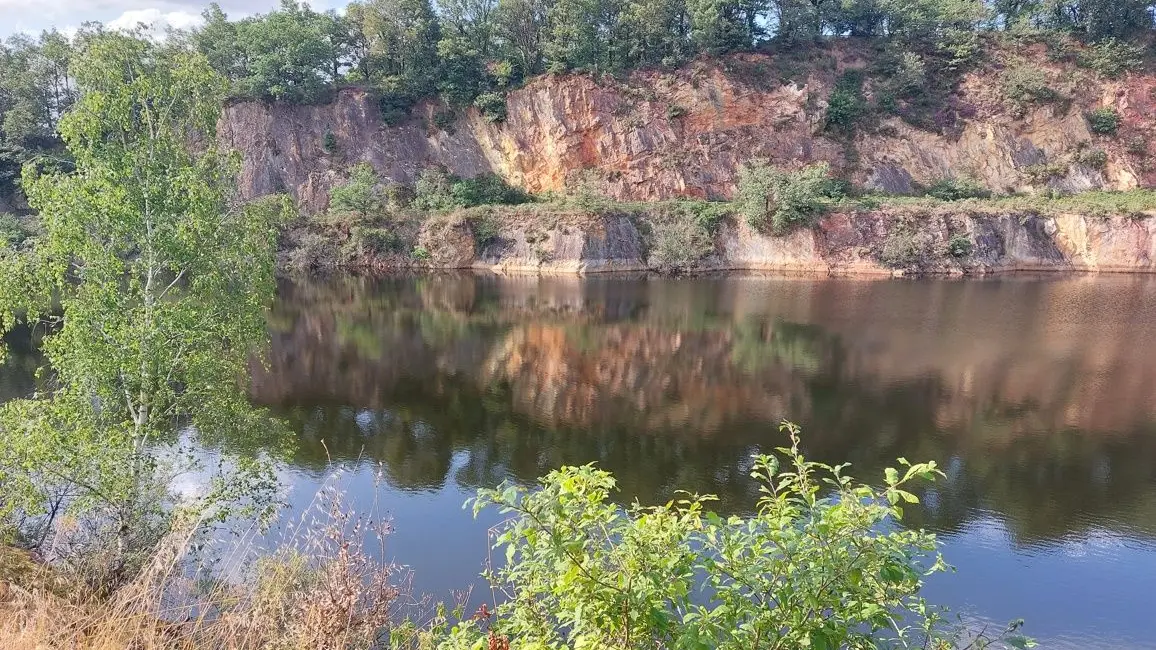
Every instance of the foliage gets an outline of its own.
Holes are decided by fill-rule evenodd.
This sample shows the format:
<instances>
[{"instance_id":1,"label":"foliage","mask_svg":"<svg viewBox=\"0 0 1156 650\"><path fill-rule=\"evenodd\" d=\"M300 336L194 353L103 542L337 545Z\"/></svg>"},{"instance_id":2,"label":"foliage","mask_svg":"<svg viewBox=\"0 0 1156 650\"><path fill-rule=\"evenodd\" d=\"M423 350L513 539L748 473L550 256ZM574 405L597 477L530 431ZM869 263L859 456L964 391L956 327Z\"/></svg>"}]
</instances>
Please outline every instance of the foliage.
<instances>
[{"instance_id":1,"label":"foliage","mask_svg":"<svg viewBox=\"0 0 1156 650\"><path fill-rule=\"evenodd\" d=\"M669 104L666 109L666 115L669 120L675 120L686 114L687 110L685 107L675 104Z\"/></svg>"},{"instance_id":2,"label":"foliage","mask_svg":"<svg viewBox=\"0 0 1156 650\"><path fill-rule=\"evenodd\" d=\"M412 259L419 261L429 261L432 257L430 252L425 246L416 246L411 253Z\"/></svg>"},{"instance_id":3,"label":"foliage","mask_svg":"<svg viewBox=\"0 0 1156 650\"><path fill-rule=\"evenodd\" d=\"M410 111L416 103L416 99L409 95L402 92L393 91L382 93L377 100L383 122L388 126L397 126L409 117Z\"/></svg>"},{"instance_id":4,"label":"foliage","mask_svg":"<svg viewBox=\"0 0 1156 650\"><path fill-rule=\"evenodd\" d=\"M1035 184L1043 184L1055 178L1061 177L1067 174L1069 170L1069 165L1064 162L1055 161L1053 162L1040 163L1023 168L1024 175Z\"/></svg>"},{"instance_id":5,"label":"foliage","mask_svg":"<svg viewBox=\"0 0 1156 650\"><path fill-rule=\"evenodd\" d=\"M450 174L443 168L434 166L422 171L415 186L415 195L411 206L418 210L437 211L486 205L506 204L511 205L527 202L531 199L523 192L509 185L496 174L482 174L473 178L463 179Z\"/></svg>"},{"instance_id":6,"label":"foliage","mask_svg":"<svg viewBox=\"0 0 1156 650\"><path fill-rule=\"evenodd\" d=\"M240 21L235 28L236 45L222 43L217 39L201 40L198 44L202 53L216 57L224 75L232 72L237 75L235 82L237 91L245 96L298 103L311 103L323 99L335 80L334 75L346 62L330 38L335 28L330 24L340 19L334 14L318 14L307 5L293 0L281 0L280 10ZM210 33L228 39L228 31L213 18L216 29ZM240 57L234 62L223 58L230 50ZM221 45L226 46L221 50L212 50Z\"/></svg>"},{"instance_id":7,"label":"foliage","mask_svg":"<svg viewBox=\"0 0 1156 650\"><path fill-rule=\"evenodd\" d=\"M496 123L504 122L507 116L507 104L505 94L500 92L486 92L478 95L474 101L474 105L489 122Z\"/></svg>"},{"instance_id":8,"label":"foliage","mask_svg":"<svg viewBox=\"0 0 1156 650\"><path fill-rule=\"evenodd\" d=\"M987 189L975 182L968 179L949 177L938 180L927 189L926 195L946 201L953 201L972 198L987 198L991 194Z\"/></svg>"},{"instance_id":9,"label":"foliage","mask_svg":"<svg viewBox=\"0 0 1156 650\"><path fill-rule=\"evenodd\" d=\"M415 184L415 195L411 206L417 210L434 211L448 210L458 206L451 192L455 178L442 167L435 166L424 169Z\"/></svg>"},{"instance_id":10,"label":"foliage","mask_svg":"<svg viewBox=\"0 0 1156 650\"><path fill-rule=\"evenodd\" d=\"M452 135L454 131L454 125L456 117L453 111L449 110L436 111L433 115L433 125L439 130Z\"/></svg>"},{"instance_id":11,"label":"foliage","mask_svg":"<svg viewBox=\"0 0 1156 650\"><path fill-rule=\"evenodd\" d=\"M905 51L900 54L892 79L893 85L897 92L903 96L912 96L924 90L927 80L927 70L926 59L917 53L909 51Z\"/></svg>"},{"instance_id":12,"label":"foliage","mask_svg":"<svg viewBox=\"0 0 1156 650\"><path fill-rule=\"evenodd\" d=\"M327 131L323 137L322 147L324 152L331 155L337 151L337 139L335 135L332 131Z\"/></svg>"},{"instance_id":13,"label":"foliage","mask_svg":"<svg viewBox=\"0 0 1156 650\"><path fill-rule=\"evenodd\" d=\"M1036 67L1024 64L1008 68L1004 73L1002 81L1004 96L1014 103L1021 105L1032 103L1042 103L1056 101L1060 98L1060 94L1050 87L1048 78L1044 70Z\"/></svg>"},{"instance_id":14,"label":"foliage","mask_svg":"<svg viewBox=\"0 0 1156 650\"><path fill-rule=\"evenodd\" d=\"M480 251L499 238L499 226L493 217L488 214L471 215L469 222L471 232L477 248Z\"/></svg>"},{"instance_id":15,"label":"foliage","mask_svg":"<svg viewBox=\"0 0 1156 650\"><path fill-rule=\"evenodd\" d=\"M664 269L677 271L690 267L715 251L713 235L719 223L728 213L725 205L714 203L682 201L662 209L656 210L648 225L650 233L650 263Z\"/></svg>"},{"instance_id":16,"label":"foliage","mask_svg":"<svg viewBox=\"0 0 1156 650\"><path fill-rule=\"evenodd\" d=\"M1109 107L1102 107L1093 110L1087 116L1090 130L1095 134L1104 135L1115 135L1122 122L1122 118L1118 112L1113 108Z\"/></svg>"},{"instance_id":17,"label":"foliage","mask_svg":"<svg viewBox=\"0 0 1156 650\"><path fill-rule=\"evenodd\" d=\"M739 211L753 227L762 228L769 220L772 231L776 234L783 234L796 225L809 225L826 209L826 199L832 198L832 180L829 175L829 166L825 163L817 163L796 171L788 171L775 168L764 161L756 160L745 164L739 169L737 201Z\"/></svg>"},{"instance_id":18,"label":"foliage","mask_svg":"<svg viewBox=\"0 0 1156 650\"><path fill-rule=\"evenodd\" d=\"M17 216L13 214L5 212L0 212L0 251L6 248L14 248L20 246L28 236L27 232Z\"/></svg>"},{"instance_id":19,"label":"foliage","mask_svg":"<svg viewBox=\"0 0 1156 650\"><path fill-rule=\"evenodd\" d=\"M25 517L24 541L34 546L50 541L53 554L88 548L74 557L102 560L93 577L106 585L127 579L179 511L213 506L212 514L224 516L232 496L262 499L272 485L260 464L239 456L235 470L218 475L211 492L199 501L174 502L167 488L171 477L198 467L179 450L160 456L156 445L172 445L180 436L232 448L277 431L238 389L251 351L265 339L264 311L273 293L273 253L284 204L274 200L243 209L230 202L233 166L207 139L194 153L188 146L190 137L213 132L226 85L200 54L166 49L128 36L110 33L94 37L71 72L83 93L77 108L60 119L60 132L76 162L76 174L25 172L23 184L31 204L40 213L44 231L28 254L0 257L0 325L5 332L20 322L51 325L41 345L55 378L50 390L0 407L0 480L5 487L4 511ZM73 522L66 531L56 526L66 514Z\"/></svg>"},{"instance_id":20,"label":"foliage","mask_svg":"<svg viewBox=\"0 0 1156 650\"><path fill-rule=\"evenodd\" d=\"M269 549L245 542L231 547L228 574L198 561L200 543L194 523L186 522L167 536L148 560L146 570L127 584L102 594L57 574L39 577L35 563L22 573L0 613L0 636L6 648L53 648L66 638L75 650L105 650L129 648L136 650L299 650L305 648L383 648L387 639L397 648L417 648L426 632L411 621L422 613L407 590L408 571L382 560L379 551L391 530L380 522L352 515L329 480L300 519L299 532ZM192 564L202 572L197 581L189 580L185 569Z\"/></svg>"},{"instance_id":21,"label":"foliage","mask_svg":"<svg viewBox=\"0 0 1156 650\"><path fill-rule=\"evenodd\" d=\"M966 234L960 233L956 233L951 236L948 243L948 253L952 256L958 258L964 258L969 256L973 253L974 246L970 238Z\"/></svg>"},{"instance_id":22,"label":"foliage","mask_svg":"<svg viewBox=\"0 0 1156 650\"><path fill-rule=\"evenodd\" d=\"M1108 161L1108 154L1102 149L1094 148L1092 149L1084 149L1078 152L1075 157L1075 161L1080 164L1095 169L1104 169Z\"/></svg>"},{"instance_id":23,"label":"foliage","mask_svg":"<svg viewBox=\"0 0 1156 650\"><path fill-rule=\"evenodd\" d=\"M383 207L383 200L380 188L380 178L370 163L358 163L351 171L350 180L346 183L333 189L330 195L330 211L352 215L363 220L382 211Z\"/></svg>"},{"instance_id":24,"label":"foliage","mask_svg":"<svg viewBox=\"0 0 1156 650\"><path fill-rule=\"evenodd\" d=\"M826 111L826 123L828 130L848 133L852 131L856 123L866 110L866 102L862 93L863 75L861 70L848 70L840 76L828 100L828 105Z\"/></svg>"},{"instance_id":25,"label":"foliage","mask_svg":"<svg viewBox=\"0 0 1156 650\"><path fill-rule=\"evenodd\" d=\"M783 424L791 443L774 455L755 455L751 473L762 494L756 512L749 517L716 515L705 508L714 498L683 494L667 504L649 507L635 503L623 509L610 500L616 484L612 476L591 466L561 468L544 477L536 490L509 485L480 491L473 508L497 507L511 518L495 529L494 548L504 553L505 563L487 572L493 587L510 596L452 631L442 647L591 648L813 648L919 646L951 643L954 637L939 611L918 595L926 576L945 570L932 534L893 525L903 516L903 503L917 502L914 483L941 475L934 463L911 464L900 458L898 469L887 468L881 490L857 483L844 474L846 466L830 466L804 459L796 426ZM1029 644L1013 632L1006 640L1011 645Z\"/></svg>"},{"instance_id":26,"label":"foliage","mask_svg":"<svg viewBox=\"0 0 1156 650\"><path fill-rule=\"evenodd\" d=\"M1117 78L1128 72L1137 70L1141 67L1143 59L1143 49L1138 45L1113 37L1111 37L1090 45L1087 50L1081 53L1077 60L1079 64L1090 69L1107 78Z\"/></svg>"},{"instance_id":27,"label":"foliage","mask_svg":"<svg viewBox=\"0 0 1156 650\"><path fill-rule=\"evenodd\" d=\"M910 220L901 218L892 224L878 257L887 266L898 269L918 269L930 264L941 255L942 250L937 248L933 236Z\"/></svg>"}]
</instances>

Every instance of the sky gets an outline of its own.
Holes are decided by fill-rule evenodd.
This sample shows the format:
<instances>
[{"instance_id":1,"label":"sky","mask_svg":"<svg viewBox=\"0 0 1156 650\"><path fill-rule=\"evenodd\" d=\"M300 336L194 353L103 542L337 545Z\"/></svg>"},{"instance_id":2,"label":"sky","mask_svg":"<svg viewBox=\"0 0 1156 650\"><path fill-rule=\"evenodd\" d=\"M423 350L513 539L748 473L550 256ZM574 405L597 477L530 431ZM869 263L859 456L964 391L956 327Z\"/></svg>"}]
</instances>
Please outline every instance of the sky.
<instances>
[{"instance_id":1,"label":"sky","mask_svg":"<svg viewBox=\"0 0 1156 650\"><path fill-rule=\"evenodd\" d=\"M199 24L201 11L213 0L0 0L0 39L18 32L38 33L44 29L55 27L67 33L87 21L99 21L114 28L132 28L140 21L154 26L161 32L165 27L186 28ZM279 5L279 0L217 0L221 7L232 18L266 12ZM341 0L311 0L310 4L316 9L322 10L346 4Z\"/></svg>"}]
</instances>

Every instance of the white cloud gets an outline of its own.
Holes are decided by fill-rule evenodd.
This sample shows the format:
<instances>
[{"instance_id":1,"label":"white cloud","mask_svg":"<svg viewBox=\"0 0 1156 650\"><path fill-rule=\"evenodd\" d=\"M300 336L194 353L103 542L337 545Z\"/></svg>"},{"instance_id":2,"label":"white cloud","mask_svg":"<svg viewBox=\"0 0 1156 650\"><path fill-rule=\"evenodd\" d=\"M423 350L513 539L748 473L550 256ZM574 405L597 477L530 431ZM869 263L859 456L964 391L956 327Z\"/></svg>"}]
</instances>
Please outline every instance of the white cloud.
<instances>
[{"instance_id":1,"label":"white cloud","mask_svg":"<svg viewBox=\"0 0 1156 650\"><path fill-rule=\"evenodd\" d=\"M118 17L106 23L109 28L120 30L131 30L142 24L148 26L154 35L164 34L166 28L181 29L187 29L199 25L202 21L200 15L186 11L176 11L164 12L155 8L130 10L123 13Z\"/></svg>"},{"instance_id":2,"label":"white cloud","mask_svg":"<svg viewBox=\"0 0 1156 650\"><path fill-rule=\"evenodd\" d=\"M162 31L165 26L190 27L211 0L0 0L0 39L18 32L38 33L42 30L55 27L64 32L73 31L84 21L99 21L120 28L133 28L139 22L150 24L159 23ZM232 19L274 10L279 4L279 0L217 0L221 7ZM310 0L310 4L317 10L343 7L348 0Z\"/></svg>"}]
</instances>

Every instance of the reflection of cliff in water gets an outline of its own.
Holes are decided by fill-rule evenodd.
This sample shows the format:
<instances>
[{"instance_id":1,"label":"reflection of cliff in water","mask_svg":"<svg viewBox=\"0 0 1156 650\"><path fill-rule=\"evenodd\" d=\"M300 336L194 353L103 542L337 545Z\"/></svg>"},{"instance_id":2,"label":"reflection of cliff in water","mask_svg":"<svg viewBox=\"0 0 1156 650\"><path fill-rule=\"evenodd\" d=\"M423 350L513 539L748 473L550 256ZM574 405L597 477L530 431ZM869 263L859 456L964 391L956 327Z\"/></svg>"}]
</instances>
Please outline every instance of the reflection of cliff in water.
<instances>
[{"instance_id":1,"label":"reflection of cliff in water","mask_svg":"<svg viewBox=\"0 0 1156 650\"><path fill-rule=\"evenodd\" d=\"M1001 513L1022 540L1058 537L1076 527L1125 524L1156 534L1156 363L1156 297L1151 278L1079 278L1056 281L938 282L870 282L741 278L681 280L599 280L475 277L425 277L374 281L351 279L285 286L272 319L270 370L255 372L253 392L257 401L284 407L304 433L300 463L321 466L328 452L337 458L364 456L381 462L392 483L408 488L430 488L449 480L473 487L511 477L527 481L561 464L596 461L617 474L626 496L654 502L682 487L720 494L728 509L747 509L754 500L744 471L750 451L782 442L774 424L785 417L805 424L807 448L820 459L853 461L857 475L873 477L895 456L937 459L949 469L929 507L911 514L942 530L958 527L981 508ZM466 452L465 465L448 477L454 456Z\"/></svg>"}]
</instances>

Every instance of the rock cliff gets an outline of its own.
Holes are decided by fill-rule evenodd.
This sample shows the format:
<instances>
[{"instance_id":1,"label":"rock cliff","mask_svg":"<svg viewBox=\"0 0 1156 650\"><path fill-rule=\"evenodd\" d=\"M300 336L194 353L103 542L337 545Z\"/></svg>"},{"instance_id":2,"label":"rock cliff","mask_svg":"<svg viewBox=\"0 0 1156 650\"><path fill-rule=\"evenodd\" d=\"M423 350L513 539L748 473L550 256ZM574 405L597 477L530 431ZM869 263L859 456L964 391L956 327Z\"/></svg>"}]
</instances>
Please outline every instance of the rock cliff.
<instances>
[{"instance_id":1,"label":"rock cliff","mask_svg":"<svg viewBox=\"0 0 1156 650\"><path fill-rule=\"evenodd\" d=\"M1061 88L1066 101L1014 106L1001 93L1005 63L991 63L963 76L934 119L934 131L915 128L895 117L879 118L853 138L834 136L824 126L826 104L840 73L871 63L851 48L820 52L805 70L788 70L776 57L754 53L694 62L676 71L640 71L620 80L596 80L584 75L543 76L508 94L508 119L493 124L474 109L460 110L448 126L443 106L429 102L418 105L409 119L393 127L384 125L375 95L363 89L344 89L328 105L302 106L241 102L227 106L219 124L220 141L242 153L241 192L246 198L282 190L292 193L304 209L314 213L327 207L329 189L344 181L352 164L368 161L393 182L410 183L423 167L439 163L462 177L490 171L531 192L560 191L580 179L615 199L645 201L675 197L728 198L734 193L737 166L749 158L762 157L787 166L824 159L856 184L902 193L950 176L968 176L997 191L1125 189L1156 184L1156 170L1146 162L1155 151L1148 137L1156 131L1156 77L1132 74L1121 80L1103 80L1089 71L1048 62L1041 50L1031 61ZM1085 113L1099 107L1114 107L1123 121L1113 138L1091 133ZM1106 153L1104 164L1089 164L1079 154L1093 147ZM337 145L326 149L327 133Z\"/></svg>"},{"instance_id":2,"label":"rock cliff","mask_svg":"<svg viewBox=\"0 0 1156 650\"><path fill-rule=\"evenodd\" d=\"M422 222L410 240L399 241L392 253L357 255L332 265L355 271L415 268L488 270L493 272L562 275L616 271L701 272L738 270L817 273L827 275L897 275L920 274L977 275L1023 271L1156 272L1156 215L1107 216L1026 210L989 210L946 203L936 206L836 212L819 219L813 228L797 229L781 237L754 230L738 217L725 218L706 241L674 241L674 247L684 256L677 260L664 258L656 241L661 230L676 230L656 208L621 212L590 212L526 205L434 216ZM282 256L282 268L307 271L289 260L309 245L290 240ZM343 235L333 232L322 237L329 247L311 257L333 260Z\"/></svg>"}]
</instances>

